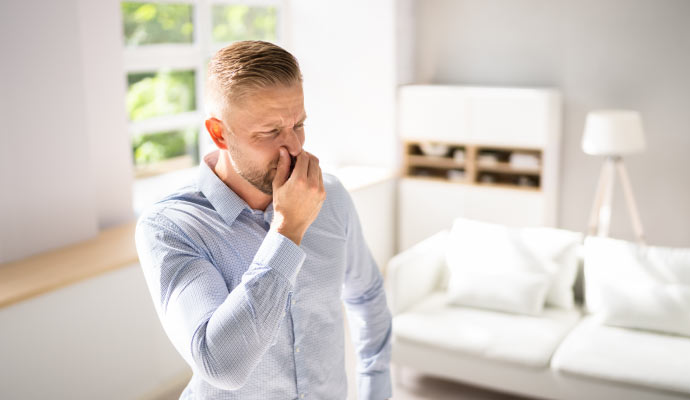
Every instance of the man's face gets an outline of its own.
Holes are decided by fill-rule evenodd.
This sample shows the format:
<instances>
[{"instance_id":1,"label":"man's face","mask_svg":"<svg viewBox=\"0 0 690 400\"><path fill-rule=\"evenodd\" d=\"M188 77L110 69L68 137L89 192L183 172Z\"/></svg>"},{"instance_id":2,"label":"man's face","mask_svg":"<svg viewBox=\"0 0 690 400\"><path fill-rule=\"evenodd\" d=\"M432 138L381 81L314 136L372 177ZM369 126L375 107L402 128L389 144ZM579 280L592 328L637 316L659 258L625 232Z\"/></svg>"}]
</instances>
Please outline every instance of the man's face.
<instances>
[{"instance_id":1,"label":"man's face","mask_svg":"<svg viewBox=\"0 0 690 400\"><path fill-rule=\"evenodd\" d=\"M303 93L301 83L290 86L282 86L263 89L250 94L237 104L232 104L225 120L229 130L226 138L231 161L236 172L243 178L265 194L272 195L272 183L276 173L280 147L286 147L294 163L294 157L300 153L305 140L304 123L306 116L303 99Z\"/></svg>"}]
</instances>

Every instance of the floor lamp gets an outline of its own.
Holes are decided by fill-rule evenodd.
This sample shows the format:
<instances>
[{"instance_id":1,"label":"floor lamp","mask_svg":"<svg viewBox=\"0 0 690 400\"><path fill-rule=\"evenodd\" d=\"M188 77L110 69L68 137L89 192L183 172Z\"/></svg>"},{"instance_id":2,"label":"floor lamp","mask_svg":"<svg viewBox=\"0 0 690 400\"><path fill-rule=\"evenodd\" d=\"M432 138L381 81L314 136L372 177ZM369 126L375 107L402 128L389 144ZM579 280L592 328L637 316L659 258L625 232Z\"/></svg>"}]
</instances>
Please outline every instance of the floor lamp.
<instances>
[{"instance_id":1,"label":"floor lamp","mask_svg":"<svg viewBox=\"0 0 690 400\"><path fill-rule=\"evenodd\" d=\"M616 171L620 177L626 202L636 237L639 242L644 243L644 233L632 191L627 171L623 163L622 156L643 151L645 147L644 133L639 112L624 110L600 110L591 112L587 116L582 143L582 149L586 154L605 156L605 161L601 171L588 226L588 235L608 236L611 214L611 208Z\"/></svg>"}]
</instances>

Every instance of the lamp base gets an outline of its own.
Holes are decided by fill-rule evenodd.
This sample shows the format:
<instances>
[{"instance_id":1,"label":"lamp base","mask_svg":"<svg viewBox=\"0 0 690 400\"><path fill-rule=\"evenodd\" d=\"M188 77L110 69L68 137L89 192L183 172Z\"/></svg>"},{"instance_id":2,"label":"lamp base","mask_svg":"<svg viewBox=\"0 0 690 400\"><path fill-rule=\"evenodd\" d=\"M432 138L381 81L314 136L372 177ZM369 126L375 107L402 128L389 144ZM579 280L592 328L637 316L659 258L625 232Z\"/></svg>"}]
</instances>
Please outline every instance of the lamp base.
<instances>
[{"instance_id":1,"label":"lamp base","mask_svg":"<svg viewBox=\"0 0 690 400\"><path fill-rule=\"evenodd\" d=\"M627 171L620 156L610 156L605 161L601 171L593 205L589 220L588 229L588 235L608 236L610 224L611 208L616 171L620 177L626 202L633 227L638 242L644 244L644 233L629 179Z\"/></svg>"}]
</instances>

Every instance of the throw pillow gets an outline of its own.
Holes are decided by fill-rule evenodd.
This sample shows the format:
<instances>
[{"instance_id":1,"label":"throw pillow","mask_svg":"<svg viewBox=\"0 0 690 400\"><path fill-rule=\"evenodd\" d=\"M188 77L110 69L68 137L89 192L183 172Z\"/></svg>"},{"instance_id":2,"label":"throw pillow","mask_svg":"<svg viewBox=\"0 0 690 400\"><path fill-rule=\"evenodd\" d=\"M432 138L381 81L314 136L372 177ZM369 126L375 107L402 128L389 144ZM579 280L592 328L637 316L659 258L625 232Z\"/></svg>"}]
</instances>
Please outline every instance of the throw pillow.
<instances>
[{"instance_id":1,"label":"throw pillow","mask_svg":"<svg viewBox=\"0 0 690 400\"><path fill-rule=\"evenodd\" d=\"M473 272L461 275L453 274L450 279L447 295L450 304L521 314L538 315L542 312L547 291L549 287L549 278L547 274L533 273L482 273Z\"/></svg>"},{"instance_id":2,"label":"throw pillow","mask_svg":"<svg viewBox=\"0 0 690 400\"><path fill-rule=\"evenodd\" d=\"M545 227L537 227L519 228L461 218L455 220L449 237L446 259L451 275L451 280L471 280L476 278L477 273L496 277L501 276L511 277L533 275L544 275L547 281L546 304L552 306L568 309L574 308L573 287L577 272L578 251L582 237L581 233Z\"/></svg>"},{"instance_id":3,"label":"throw pillow","mask_svg":"<svg viewBox=\"0 0 690 400\"><path fill-rule=\"evenodd\" d=\"M690 336L690 249L646 246L615 239L596 237L588 237L585 242L585 294L587 309L602 323L613 326L649 330L680 335Z\"/></svg>"}]
</instances>

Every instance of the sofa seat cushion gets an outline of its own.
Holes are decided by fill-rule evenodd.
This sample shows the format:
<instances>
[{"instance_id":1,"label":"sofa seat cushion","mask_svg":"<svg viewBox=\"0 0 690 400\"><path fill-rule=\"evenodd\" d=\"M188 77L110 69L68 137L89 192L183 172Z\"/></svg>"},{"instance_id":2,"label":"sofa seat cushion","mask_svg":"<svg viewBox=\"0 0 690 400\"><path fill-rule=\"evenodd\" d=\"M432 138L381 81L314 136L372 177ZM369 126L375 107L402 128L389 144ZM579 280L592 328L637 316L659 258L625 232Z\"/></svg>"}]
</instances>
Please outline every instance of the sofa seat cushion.
<instances>
[{"instance_id":1,"label":"sofa seat cushion","mask_svg":"<svg viewBox=\"0 0 690 400\"><path fill-rule=\"evenodd\" d=\"M504 313L457 306L447 304L446 294L438 290L407 311L393 318L393 329L396 340L406 340L446 350L537 368L544 368L548 366L553 353L562 340L582 316L578 309L568 310L547 307L539 317Z\"/></svg>"},{"instance_id":2,"label":"sofa seat cushion","mask_svg":"<svg viewBox=\"0 0 690 400\"><path fill-rule=\"evenodd\" d=\"M566 338L555 354L552 363L553 368L560 372L630 384L645 386L656 389L690 393L690 379L688 379L690 368L690 339L686 337L653 333L644 331L600 325L593 316L586 316Z\"/></svg>"}]
</instances>

